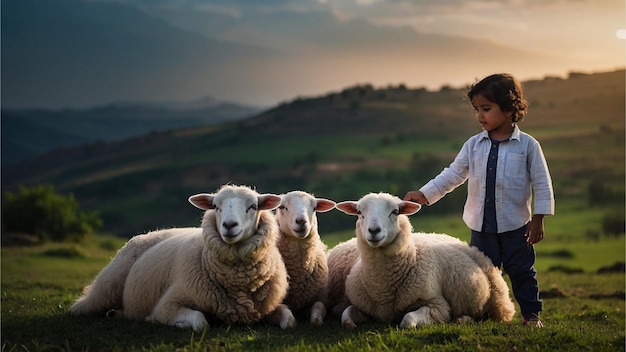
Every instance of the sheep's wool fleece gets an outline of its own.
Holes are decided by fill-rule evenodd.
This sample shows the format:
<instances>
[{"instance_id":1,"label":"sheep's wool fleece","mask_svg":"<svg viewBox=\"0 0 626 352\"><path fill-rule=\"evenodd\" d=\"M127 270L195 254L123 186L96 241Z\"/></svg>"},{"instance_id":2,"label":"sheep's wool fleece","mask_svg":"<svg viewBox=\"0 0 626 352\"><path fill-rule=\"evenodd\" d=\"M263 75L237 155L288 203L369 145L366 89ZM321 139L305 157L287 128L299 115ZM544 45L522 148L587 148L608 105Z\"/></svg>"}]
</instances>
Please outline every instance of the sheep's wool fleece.
<instances>
[{"instance_id":1,"label":"sheep's wool fleece","mask_svg":"<svg viewBox=\"0 0 626 352\"><path fill-rule=\"evenodd\" d=\"M350 303L345 294L345 285L346 279L352 267L359 259L359 253L356 244L356 237L341 243L332 248L329 253L327 259L329 271L328 278L324 290L323 296L325 300L325 304L335 316L341 316L343 311Z\"/></svg>"},{"instance_id":2,"label":"sheep's wool fleece","mask_svg":"<svg viewBox=\"0 0 626 352\"><path fill-rule=\"evenodd\" d=\"M125 316L132 318L143 318L149 314L163 295L183 306L199 310L228 324L255 322L276 309L287 293L287 280L286 269L276 246L278 227L271 213L262 210L257 232L250 238L234 244L226 244L221 238L217 229L214 210L207 210L203 218L202 230L193 235L177 236L159 243L138 260L130 274L124 296Z\"/></svg>"},{"instance_id":3,"label":"sheep's wool fleece","mask_svg":"<svg viewBox=\"0 0 626 352\"><path fill-rule=\"evenodd\" d=\"M289 277L289 287L288 294L284 302L288 306L295 311L305 308L313 304L316 300L320 299L328 276L328 270L326 254L326 246L321 240L317 230L316 222L309 235L304 239L297 239L285 234L281 234L281 238L279 242L279 248L284 260Z\"/></svg>"},{"instance_id":4,"label":"sheep's wool fleece","mask_svg":"<svg viewBox=\"0 0 626 352\"><path fill-rule=\"evenodd\" d=\"M107 311L122 308L122 300L126 278L138 258L155 245L169 238L180 235L199 233L199 228L174 228L169 229L154 231L144 234L135 236L128 241L116 254L111 261L96 277L91 284L85 287L82 294L73 305L71 309L72 314L107 313Z\"/></svg>"},{"instance_id":5,"label":"sheep's wool fleece","mask_svg":"<svg viewBox=\"0 0 626 352\"><path fill-rule=\"evenodd\" d=\"M363 240L357 229L357 245L361 258L355 263L346 280L346 293L351 303L369 315L381 321L400 320L407 312L415 310L425 305L430 306L435 321L445 322L460 316L481 317L492 309L493 300L501 300L497 297L492 297L491 285L506 285L500 275L498 282L490 282L490 278L495 277L484 270L491 270L475 261L475 255L469 251L479 251L463 243L462 247L453 239L445 241L440 238L429 241L427 235L411 233L409 220L404 215L398 218L401 229L395 241L386 248L370 248ZM506 289L506 297L501 297L507 306L505 310L513 312L513 308ZM493 316L497 320L502 320L501 316Z\"/></svg>"}]
</instances>

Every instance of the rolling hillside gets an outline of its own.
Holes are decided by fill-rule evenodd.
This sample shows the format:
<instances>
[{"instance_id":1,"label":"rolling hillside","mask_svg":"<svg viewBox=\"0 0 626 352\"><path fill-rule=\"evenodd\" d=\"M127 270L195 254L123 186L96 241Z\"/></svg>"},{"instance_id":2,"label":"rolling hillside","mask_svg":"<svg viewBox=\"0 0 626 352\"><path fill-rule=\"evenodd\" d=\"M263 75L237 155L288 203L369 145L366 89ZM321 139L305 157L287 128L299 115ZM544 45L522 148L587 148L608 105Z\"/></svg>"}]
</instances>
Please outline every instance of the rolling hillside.
<instances>
[{"instance_id":1,"label":"rolling hillside","mask_svg":"<svg viewBox=\"0 0 626 352\"><path fill-rule=\"evenodd\" d=\"M387 191L402 196L406 191L419 187L450 162L464 141L479 130L468 102L463 99L464 89L445 88L436 92L399 86L376 89L366 84L323 96L296 99L244 120L150 134L118 142L104 142L60 150L24 163L2 169L2 191L15 189L20 185L51 183L62 193L72 192L84 209L101 211L106 231L125 237L156 228L197 225L201 214L187 202L188 195L213 191L225 183L254 185L260 192L280 193L299 188L336 201L358 198L367 192ZM530 106L529 116L520 126L540 140L549 163L558 200L585 199L588 185L596 181L622 192L624 188L624 70L592 74L571 74L567 79L549 78L524 83ZM442 201L441 206L429 208L425 212L460 212L465 194L454 192ZM329 229L353 227L353 219L330 212L321 225Z\"/></svg>"},{"instance_id":2,"label":"rolling hillside","mask_svg":"<svg viewBox=\"0 0 626 352\"><path fill-rule=\"evenodd\" d=\"M97 142L107 142L118 141L140 135L161 131L247 118L258 112L260 108L227 102L221 102L208 98L187 103L154 104L146 103L121 103L86 109L69 109L57 110L35 109L2 109L1 118L2 166L11 165L57 149Z\"/></svg>"}]
</instances>

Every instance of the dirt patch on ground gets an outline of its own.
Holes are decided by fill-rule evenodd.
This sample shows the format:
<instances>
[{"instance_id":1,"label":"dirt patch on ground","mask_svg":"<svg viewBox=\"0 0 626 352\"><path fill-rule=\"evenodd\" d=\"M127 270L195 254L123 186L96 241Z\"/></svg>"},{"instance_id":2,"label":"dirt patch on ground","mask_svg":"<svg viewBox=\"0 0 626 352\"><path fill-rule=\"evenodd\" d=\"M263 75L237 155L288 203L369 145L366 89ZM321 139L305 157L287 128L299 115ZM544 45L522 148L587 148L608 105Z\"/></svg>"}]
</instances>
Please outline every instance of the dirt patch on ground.
<instances>
[{"instance_id":1,"label":"dirt patch on ground","mask_svg":"<svg viewBox=\"0 0 626 352\"><path fill-rule=\"evenodd\" d=\"M567 297L567 294L561 289L557 287L553 287L546 291L540 291L540 297L543 298L563 298Z\"/></svg>"}]
</instances>

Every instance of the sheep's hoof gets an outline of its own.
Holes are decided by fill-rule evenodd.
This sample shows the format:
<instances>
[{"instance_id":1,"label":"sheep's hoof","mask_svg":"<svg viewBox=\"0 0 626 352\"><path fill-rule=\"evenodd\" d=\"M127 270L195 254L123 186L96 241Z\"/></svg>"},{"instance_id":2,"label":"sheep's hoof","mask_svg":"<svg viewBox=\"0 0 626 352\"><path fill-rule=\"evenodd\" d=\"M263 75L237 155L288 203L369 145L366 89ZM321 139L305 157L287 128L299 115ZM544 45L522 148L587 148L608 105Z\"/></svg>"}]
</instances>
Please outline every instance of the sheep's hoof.
<instances>
[{"instance_id":1,"label":"sheep's hoof","mask_svg":"<svg viewBox=\"0 0 626 352\"><path fill-rule=\"evenodd\" d=\"M458 324L465 324L470 323L474 321L472 317L465 315L462 316L456 319Z\"/></svg>"},{"instance_id":2,"label":"sheep's hoof","mask_svg":"<svg viewBox=\"0 0 626 352\"><path fill-rule=\"evenodd\" d=\"M342 323L343 327L349 330L353 330L357 328L357 326L353 321L349 320L350 321L343 321Z\"/></svg>"},{"instance_id":3,"label":"sheep's hoof","mask_svg":"<svg viewBox=\"0 0 626 352\"><path fill-rule=\"evenodd\" d=\"M356 328L357 326L353 318L353 311L355 307L351 305L344 309L344 310L341 316L341 318L342 326L347 329L352 330Z\"/></svg>"},{"instance_id":4,"label":"sheep's hoof","mask_svg":"<svg viewBox=\"0 0 626 352\"><path fill-rule=\"evenodd\" d=\"M285 315L287 316L282 319L281 320L280 325L282 329L293 328L297 326L297 321L290 311L288 312L290 313Z\"/></svg>"},{"instance_id":5,"label":"sheep's hoof","mask_svg":"<svg viewBox=\"0 0 626 352\"><path fill-rule=\"evenodd\" d=\"M325 305L321 302L317 301L312 307L311 310L310 323L315 326L320 326L323 324L323 320L326 313L326 310Z\"/></svg>"},{"instance_id":6,"label":"sheep's hoof","mask_svg":"<svg viewBox=\"0 0 626 352\"><path fill-rule=\"evenodd\" d=\"M312 316L310 320L310 323L315 326L321 326L323 323L323 319L319 316Z\"/></svg>"},{"instance_id":7,"label":"sheep's hoof","mask_svg":"<svg viewBox=\"0 0 626 352\"><path fill-rule=\"evenodd\" d=\"M399 325L399 327L402 329L412 329L417 327L417 323L416 322L406 318L405 316Z\"/></svg>"},{"instance_id":8,"label":"sheep's hoof","mask_svg":"<svg viewBox=\"0 0 626 352\"><path fill-rule=\"evenodd\" d=\"M284 304L280 304L270 316L270 321L278 325L283 329L292 328L297 325L297 321L290 309Z\"/></svg>"}]
</instances>

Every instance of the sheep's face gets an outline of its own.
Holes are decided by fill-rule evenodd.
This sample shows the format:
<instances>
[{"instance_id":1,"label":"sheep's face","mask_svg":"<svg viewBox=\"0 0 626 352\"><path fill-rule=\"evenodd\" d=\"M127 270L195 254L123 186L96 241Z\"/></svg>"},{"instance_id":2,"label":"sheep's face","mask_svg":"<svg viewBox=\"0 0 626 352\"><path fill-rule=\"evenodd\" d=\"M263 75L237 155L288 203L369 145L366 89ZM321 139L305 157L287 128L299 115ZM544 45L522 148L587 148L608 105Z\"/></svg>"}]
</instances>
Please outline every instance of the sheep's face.
<instances>
[{"instance_id":1,"label":"sheep's face","mask_svg":"<svg viewBox=\"0 0 626 352\"><path fill-rule=\"evenodd\" d=\"M370 193L362 198L357 202L351 201L341 202L336 205L338 209L350 215L357 215L356 232L359 239L374 248L386 246L393 242L399 230L398 215L410 215L416 213L421 207L418 203L403 201L396 197L386 193Z\"/></svg>"},{"instance_id":2,"label":"sheep's face","mask_svg":"<svg viewBox=\"0 0 626 352\"><path fill-rule=\"evenodd\" d=\"M249 238L256 232L260 215L259 211L276 209L280 202L280 197L272 194L259 194L252 190L246 187L229 186L221 189L217 194L200 194L189 197L189 200L193 205L201 209L207 210L214 209L216 216L216 223L221 237L224 242L231 244Z\"/></svg>"},{"instance_id":3,"label":"sheep's face","mask_svg":"<svg viewBox=\"0 0 626 352\"><path fill-rule=\"evenodd\" d=\"M292 191L282 196L282 199L276 215L279 226L282 233L293 236L298 239L302 239L307 237L314 226L317 226L316 211L323 212L329 211L335 207L335 202L333 201L321 198L316 198L310 194L302 191Z\"/></svg>"}]
</instances>

